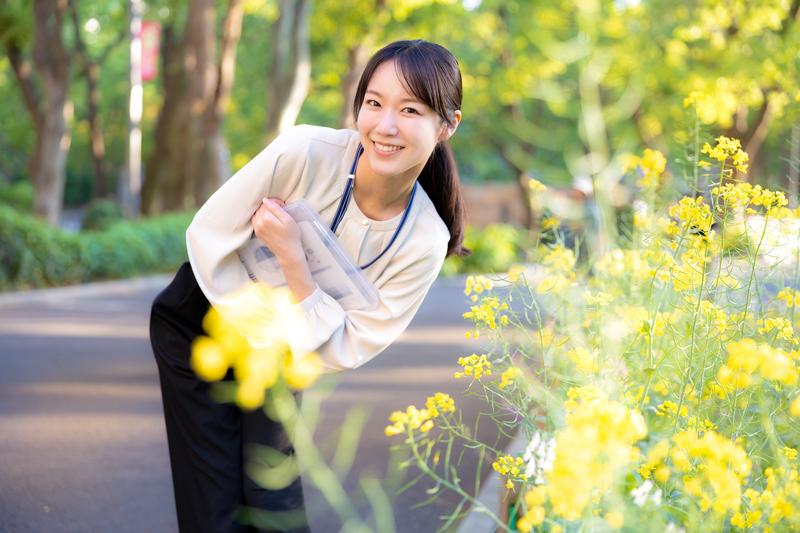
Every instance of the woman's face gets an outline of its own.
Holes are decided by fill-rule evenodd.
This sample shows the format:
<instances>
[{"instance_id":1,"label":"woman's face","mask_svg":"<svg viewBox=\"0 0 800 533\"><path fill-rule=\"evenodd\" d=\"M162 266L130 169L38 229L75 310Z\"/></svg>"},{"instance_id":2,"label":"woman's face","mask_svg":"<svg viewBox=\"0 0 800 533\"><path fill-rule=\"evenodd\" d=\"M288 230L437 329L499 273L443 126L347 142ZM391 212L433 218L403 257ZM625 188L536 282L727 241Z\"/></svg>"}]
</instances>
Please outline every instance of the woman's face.
<instances>
[{"instance_id":1,"label":"woman's face","mask_svg":"<svg viewBox=\"0 0 800 533\"><path fill-rule=\"evenodd\" d=\"M408 180L415 179L423 169L438 141L448 139L455 130L435 112L406 90L393 61L386 61L377 68L369 82L358 116L357 125L364 151L362 159L366 158L369 169L373 174L386 178Z\"/></svg>"}]
</instances>

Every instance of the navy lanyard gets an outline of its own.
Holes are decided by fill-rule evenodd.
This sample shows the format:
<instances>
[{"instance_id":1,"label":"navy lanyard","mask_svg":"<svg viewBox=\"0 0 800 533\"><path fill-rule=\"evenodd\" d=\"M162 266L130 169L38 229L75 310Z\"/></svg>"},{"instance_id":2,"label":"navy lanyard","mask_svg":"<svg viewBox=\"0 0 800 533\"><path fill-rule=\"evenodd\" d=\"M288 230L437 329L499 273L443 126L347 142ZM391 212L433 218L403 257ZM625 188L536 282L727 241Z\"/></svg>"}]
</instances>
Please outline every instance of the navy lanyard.
<instances>
[{"instance_id":1,"label":"navy lanyard","mask_svg":"<svg viewBox=\"0 0 800 533\"><path fill-rule=\"evenodd\" d=\"M335 216L330 228L335 233L337 228L344 216L346 210L351 198L354 184L356 168L360 157L364 151L363 146L359 143L348 177L346 185ZM380 254L365 265L359 267L363 270L366 269L380 259L389 249L396 240L406 221L410 212L417 188L417 183L415 181L409 201L405 209L399 224L388 244Z\"/></svg>"}]
</instances>

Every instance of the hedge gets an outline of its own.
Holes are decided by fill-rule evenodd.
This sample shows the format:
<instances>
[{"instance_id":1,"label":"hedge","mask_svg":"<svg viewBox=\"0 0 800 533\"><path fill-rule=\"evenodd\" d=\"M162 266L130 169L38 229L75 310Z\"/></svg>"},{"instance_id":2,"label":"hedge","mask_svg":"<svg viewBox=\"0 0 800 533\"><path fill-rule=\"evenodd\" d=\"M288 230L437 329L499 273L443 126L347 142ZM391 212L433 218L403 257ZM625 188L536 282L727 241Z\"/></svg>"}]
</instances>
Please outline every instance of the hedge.
<instances>
[{"instance_id":1,"label":"hedge","mask_svg":"<svg viewBox=\"0 0 800 533\"><path fill-rule=\"evenodd\" d=\"M0 290L15 290L62 285L107 279L113 279L174 270L187 259L185 244L185 231L194 213L180 213L136 221L121 221L102 231L90 231L73 234L54 228L35 218L0 204Z\"/></svg>"}]
</instances>

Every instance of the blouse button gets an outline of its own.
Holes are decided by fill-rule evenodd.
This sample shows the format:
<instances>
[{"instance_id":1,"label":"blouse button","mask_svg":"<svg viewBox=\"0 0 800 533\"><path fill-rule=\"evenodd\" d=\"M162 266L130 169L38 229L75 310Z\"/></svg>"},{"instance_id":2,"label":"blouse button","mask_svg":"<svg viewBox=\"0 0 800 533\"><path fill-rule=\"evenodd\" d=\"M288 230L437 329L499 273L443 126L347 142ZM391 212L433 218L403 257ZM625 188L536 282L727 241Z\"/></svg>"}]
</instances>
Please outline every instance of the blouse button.
<instances>
[{"instance_id":1,"label":"blouse button","mask_svg":"<svg viewBox=\"0 0 800 533\"><path fill-rule=\"evenodd\" d=\"M361 225L365 227L369 225L369 221L367 219L363 219L365 220L362 220Z\"/></svg>"}]
</instances>

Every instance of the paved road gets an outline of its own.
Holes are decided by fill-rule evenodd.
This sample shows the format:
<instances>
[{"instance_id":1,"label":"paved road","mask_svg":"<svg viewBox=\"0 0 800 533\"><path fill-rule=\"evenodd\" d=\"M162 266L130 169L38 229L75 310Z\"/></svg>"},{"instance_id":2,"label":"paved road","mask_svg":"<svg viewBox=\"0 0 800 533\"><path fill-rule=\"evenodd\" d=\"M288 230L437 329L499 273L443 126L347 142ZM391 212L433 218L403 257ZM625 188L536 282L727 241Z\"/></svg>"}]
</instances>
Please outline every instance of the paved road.
<instances>
[{"instance_id":1,"label":"paved road","mask_svg":"<svg viewBox=\"0 0 800 533\"><path fill-rule=\"evenodd\" d=\"M34 300L0 298L0 532L96 532L177 532L158 379L147 336L148 307L154 296L169 280L163 277L59 291ZM355 494L360 472L385 475L391 440L382 435L388 413L411 403L422 404L426 396L439 389L453 394L469 418L476 415L478 403L459 394L464 385L452 379L456 357L478 349L462 336L467 326L460 317L466 305L459 280L437 282L407 333L385 353L360 369L339 376L339 386L324 403L316 438L323 448L336 439L345 413L353 406L363 406L371 412L358 448L355 468L345 483L349 494ZM396 497L393 504L398 532L435 531L441 515L449 513L457 499L446 495L432 505L414 510L410 507L427 497L424 483ZM306 494L314 532L340 531L340 523L307 481ZM465 486L471 486L475 462L467 458L460 470ZM480 433L489 439L491 429L485 424Z\"/></svg>"}]
</instances>

